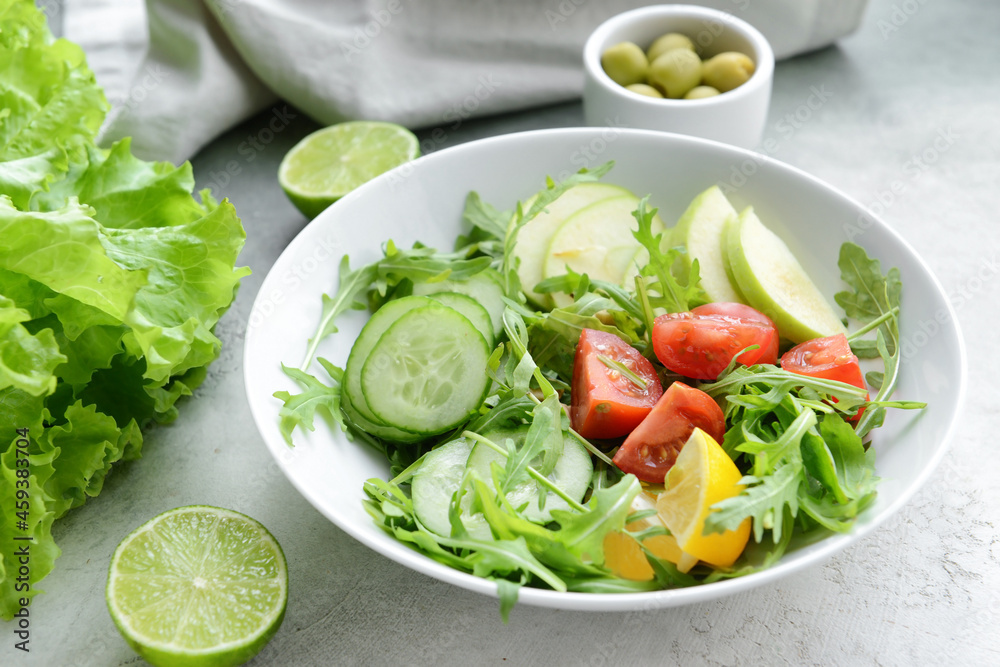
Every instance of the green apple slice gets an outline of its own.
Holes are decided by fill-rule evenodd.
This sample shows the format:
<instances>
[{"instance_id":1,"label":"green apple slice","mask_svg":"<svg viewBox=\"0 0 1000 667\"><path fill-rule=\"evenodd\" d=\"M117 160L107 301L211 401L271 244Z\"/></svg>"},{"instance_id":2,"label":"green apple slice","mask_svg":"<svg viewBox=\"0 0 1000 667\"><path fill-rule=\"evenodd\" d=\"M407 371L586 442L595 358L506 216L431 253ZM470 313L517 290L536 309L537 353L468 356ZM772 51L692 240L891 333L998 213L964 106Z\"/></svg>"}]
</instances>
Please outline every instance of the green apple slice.
<instances>
[{"instance_id":1,"label":"green apple slice","mask_svg":"<svg viewBox=\"0 0 1000 667\"><path fill-rule=\"evenodd\" d=\"M514 256L520 260L517 271L524 293L534 303L543 307L551 307L552 303L550 296L534 292L533 287L543 279L543 267L552 237L565 220L584 207L607 198L632 194L627 190L618 186L601 183L584 183L569 189L521 227L514 250ZM537 194L524 203L525 213L529 211L537 198Z\"/></svg>"},{"instance_id":2,"label":"green apple slice","mask_svg":"<svg viewBox=\"0 0 1000 667\"><path fill-rule=\"evenodd\" d=\"M676 245L685 245L687 252L682 259L687 270L694 259L698 260L702 288L712 302L730 302L747 303L746 299L727 271L725 236L727 222L738 217L737 212L718 186L712 186L693 200L672 231L672 242Z\"/></svg>"},{"instance_id":3,"label":"green apple slice","mask_svg":"<svg viewBox=\"0 0 1000 667\"><path fill-rule=\"evenodd\" d=\"M732 271L742 292L752 306L770 317L777 327L781 336L795 343L845 332L843 325L827 299L822 294L784 242L761 222L749 206L739 216L728 223L726 233L727 253Z\"/></svg>"},{"instance_id":4,"label":"green apple slice","mask_svg":"<svg viewBox=\"0 0 1000 667\"><path fill-rule=\"evenodd\" d=\"M543 276L547 278L564 274L568 265L575 272L588 274L591 279L606 281L615 284L621 284L632 261L641 246L633 235L633 231L638 229L638 223L632 213L638 207L639 199L631 194L602 200L583 208L571 216L561 225L552 238L543 269ZM552 294L556 306L565 306L572 302L572 298L564 294ZM655 235L664 228L658 216L653 219L652 231Z\"/></svg>"}]
</instances>

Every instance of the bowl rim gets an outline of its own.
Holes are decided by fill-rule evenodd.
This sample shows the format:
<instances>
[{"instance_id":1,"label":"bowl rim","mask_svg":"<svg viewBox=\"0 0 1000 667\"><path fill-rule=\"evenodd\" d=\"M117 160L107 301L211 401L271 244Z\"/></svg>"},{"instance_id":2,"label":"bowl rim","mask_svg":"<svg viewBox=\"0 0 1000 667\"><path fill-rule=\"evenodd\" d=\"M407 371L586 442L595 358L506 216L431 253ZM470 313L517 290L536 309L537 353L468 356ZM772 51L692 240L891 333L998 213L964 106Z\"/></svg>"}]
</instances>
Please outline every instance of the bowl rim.
<instances>
[{"instance_id":1,"label":"bowl rim","mask_svg":"<svg viewBox=\"0 0 1000 667\"><path fill-rule=\"evenodd\" d=\"M701 586L626 593L597 593L563 592L539 588L521 587L517 601L531 606L580 611L614 612L661 609L708 601L755 588L821 563L870 534L900 510L926 483L950 448L963 412L968 381L966 346L953 304L946 297L943 302L954 330L960 363L957 372L956 408L943 428L939 445L918 475L911 479L893 502L847 533L829 535L809 546L811 553L806 557L789 562L779 562L767 569ZM288 457L278 454L287 452L285 442L265 436L264 420L274 421L277 415L275 410L258 410L250 389L254 388L252 343L260 334L256 327L248 326L244 340L243 371L245 392L255 424L269 451L288 481L310 504L340 529L373 551L410 569L466 590L497 598L499 593L495 582L444 565L399 543L388 551L374 536L378 532L358 529L355 525L338 521L293 474ZM734 156L755 159L793 173L861 209L912 257L941 295L946 295L944 288L924 259L896 230L840 189L794 166L747 149L712 140L675 133L620 127L619 132L638 138L654 138L703 145L714 150L735 151ZM534 130L487 137L437 151L395 168L364 184L340 200L347 201L362 197L384 180L408 174L423 164L449 159L455 155L477 151L480 147L521 138L528 140L549 135L578 135L581 139L601 135L607 128L591 127L569 127ZM266 301L271 281L279 281L275 268L309 242L308 231L338 210L338 202L308 223L285 248L268 271L251 307L250 321L260 302Z\"/></svg>"},{"instance_id":2,"label":"bowl rim","mask_svg":"<svg viewBox=\"0 0 1000 667\"><path fill-rule=\"evenodd\" d=\"M672 5L653 5L636 8L613 16L602 23L592 32L585 43L583 51L583 63L586 74L602 91L628 103L638 104L652 110L659 110L688 108L697 110L707 106L739 103L763 87L770 85L774 71L774 54L769 42L760 31L744 20L731 14L711 8L693 5L676 4ZM745 83L731 90L716 96L691 100L685 99L655 98L634 93L613 81L604 70L600 63L601 49L609 34L621 28L656 19L687 17L715 20L747 39L755 49L754 57L755 71Z\"/></svg>"}]
</instances>

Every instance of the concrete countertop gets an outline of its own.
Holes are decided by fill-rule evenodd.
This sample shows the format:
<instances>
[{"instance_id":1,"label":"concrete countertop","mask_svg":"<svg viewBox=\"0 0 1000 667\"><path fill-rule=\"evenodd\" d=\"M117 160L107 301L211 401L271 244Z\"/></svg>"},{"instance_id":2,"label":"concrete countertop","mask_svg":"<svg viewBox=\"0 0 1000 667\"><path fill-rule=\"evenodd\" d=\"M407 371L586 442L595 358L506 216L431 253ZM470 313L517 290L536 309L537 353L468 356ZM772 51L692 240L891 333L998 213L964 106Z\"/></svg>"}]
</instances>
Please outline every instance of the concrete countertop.
<instances>
[{"instance_id":1,"label":"concrete countertop","mask_svg":"<svg viewBox=\"0 0 1000 667\"><path fill-rule=\"evenodd\" d=\"M277 187L276 168L290 146L317 127L300 112L279 104L220 137L193 160L198 183L235 202L249 237L240 262L254 269L218 329L225 348L194 398L183 402L177 423L148 431L143 459L116 467L100 495L58 522L53 531L63 553L32 607L32 653L13 656L10 632L0 651L2 665L114 665L142 663L119 636L106 610L103 593L110 554L123 536L160 511L186 504L212 504L244 512L263 522L281 543L290 565L290 598L284 625L253 665L398 664L491 664L872 665L1000 665L1000 512L999 467L994 428L1000 427L1000 357L993 348L1000 325L1000 47L1000 4L987 1L873 0L860 31L837 46L778 63L768 130L774 157L803 169L876 209L923 256L953 299L970 354L968 405L952 449L922 491L887 524L828 562L742 594L701 604L657 611L593 614L517 606L506 626L500 622L497 602L417 574L367 549L334 526L300 496L277 469L253 424L244 394L241 358L246 321L258 287L282 249L307 223ZM425 152L488 136L535 128L583 125L581 106L572 103L482 120L442 120L439 131L421 131Z\"/></svg>"}]
</instances>

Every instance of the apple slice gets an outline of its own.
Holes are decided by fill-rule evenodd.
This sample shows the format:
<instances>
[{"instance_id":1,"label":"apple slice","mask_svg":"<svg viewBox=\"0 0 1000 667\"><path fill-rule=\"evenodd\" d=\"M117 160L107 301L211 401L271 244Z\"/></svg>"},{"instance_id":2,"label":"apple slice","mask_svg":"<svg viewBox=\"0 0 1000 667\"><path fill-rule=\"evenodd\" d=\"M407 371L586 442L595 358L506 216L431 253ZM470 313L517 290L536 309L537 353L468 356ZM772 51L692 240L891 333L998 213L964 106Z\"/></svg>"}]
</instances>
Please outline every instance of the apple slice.
<instances>
[{"instance_id":1,"label":"apple slice","mask_svg":"<svg viewBox=\"0 0 1000 667\"><path fill-rule=\"evenodd\" d=\"M543 269L543 274L546 278L564 274L567 265L577 273L586 273L592 279L621 284L631 263L641 245L631 233L638 228L638 223L632 213L638 207L639 199L631 194L602 200L581 209L566 220L553 235ZM572 302L572 298L564 294L552 294L556 306L564 306ZM655 235L664 228L658 216L653 219L652 231Z\"/></svg>"},{"instance_id":2,"label":"apple slice","mask_svg":"<svg viewBox=\"0 0 1000 667\"><path fill-rule=\"evenodd\" d=\"M781 336L795 343L845 332L843 325L827 299L822 294L784 242L761 222L749 206L738 217L729 221L726 232L727 254L733 274L743 294L747 297L749 304L772 319L777 327Z\"/></svg>"},{"instance_id":3,"label":"apple slice","mask_svg":"<svg viewBox=\"0 0 1000 667\"><path fill-rule=\"evenodd\" d=\"M685 271L689 269L692 260L698 259L701 284L711 302L735 302L747 304L746 299L728 273L725 255L725 231L728 220L737 219L737 212L718 186L712 186L693 200L672 231L671 241L676 245L684 245L688 251L683 257Z\"/></svg>"},{"instance_id":4,"label":"apple slice","mask_svg":"<svg viewBox=\"0 0 1000 667\"><path fill-rule=\"evenodd\" d=\"M543 279L543 267L552 237L565 220L582 208L601 200L631 194L628 190L618 186L601 183L583 183L569 189L523 225L519 231L513 255L520 260L517 271L524 292L528 299L540 306L551 307L552 303L550 296L532 291L534 286ZM525 213L529 211L537 198L537 194L524 203Z\"/></svg>"}]
</instances>

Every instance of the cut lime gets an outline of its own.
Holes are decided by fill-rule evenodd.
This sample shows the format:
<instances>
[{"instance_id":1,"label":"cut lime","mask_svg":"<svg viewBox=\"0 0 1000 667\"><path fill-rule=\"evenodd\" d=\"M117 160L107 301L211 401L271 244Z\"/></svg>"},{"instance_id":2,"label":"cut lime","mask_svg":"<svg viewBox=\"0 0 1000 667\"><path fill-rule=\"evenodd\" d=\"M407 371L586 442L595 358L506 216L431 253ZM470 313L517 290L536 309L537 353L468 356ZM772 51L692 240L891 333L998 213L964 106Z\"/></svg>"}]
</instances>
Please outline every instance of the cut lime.
<instances>
[{"instance_id":1,"label":"cut lime","mask_svg":"<svg viewBox=\"0 0 1000 667\"><path fill-rule=\"evenodd\" d=\"M324 128L305 137L288 152L282 161L278 173L279 183L293 204L305 215L311 219L347 193L375 177L419 156L418 139L408 129L392 123L369 121L351 121Z\"/></svg>"},{"instance_id":2,"label":"cut lime","mask_svg":"<svg viewBox=\"0 0 1000 667\"><path fill-rule=\"evenodd\" d=\"M111 617L126 640L147 662L159 666L238 666L254 657L274 635L283 619L287 601L287 566L282 550L271 534L257 521L233 511L205 506L186 506L162 513L136 529L120 543L112 556L105 595Z\"/></svg>"}]
</instances>

